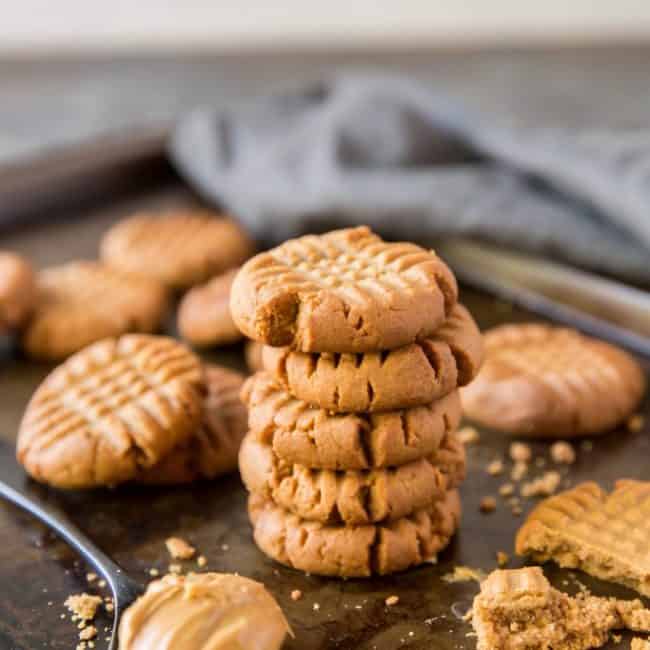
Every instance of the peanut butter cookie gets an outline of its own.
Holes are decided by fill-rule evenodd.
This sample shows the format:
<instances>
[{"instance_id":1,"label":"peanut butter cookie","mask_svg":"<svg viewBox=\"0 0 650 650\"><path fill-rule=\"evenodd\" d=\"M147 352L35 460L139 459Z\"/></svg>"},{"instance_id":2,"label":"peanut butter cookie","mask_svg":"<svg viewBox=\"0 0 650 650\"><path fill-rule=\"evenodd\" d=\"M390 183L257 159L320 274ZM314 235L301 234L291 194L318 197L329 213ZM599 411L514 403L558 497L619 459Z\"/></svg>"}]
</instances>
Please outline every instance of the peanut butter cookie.
<instances>
[{"instance_id":1,"label":"peanut butter cookie","mask_svg":"<svg viewBox=\"0 0 650 650\"><path fill-rule=\"evenodd\" d=\"M577 568L601 579L621 583L650 598L650 482L622 480L617 482L615 490L609 495L596 484L591 482L581 484L570 490L547 499L535 508L517 534L516 550L519 555L528 555L541 562L552 560L564 567Z\"/></svg>"},{"instance_id":2,"label":"peanut butter cookie","mask_svg":"<svg viewBox=\"0 0 650 650\"><path fill-rule=\"evenodd\" d=\"M304 401L335 412L371 412L427 405L471 381L478 371L482 360L482 337L473 319L464 306L459 304L454 307L445 323L430 337L394 350L361 354L346 354L332 353L310 354L292 351L288 348L265 347L263 351L263 365L291 394Z\"/></svg>"},{"instance_id":3,"label":"peanut butter cookie","mask_svg":"<svg viewBox=\"0 0 650 650\"><path fill-rule=\"evenodd\" d=\"M53 371L38 388L29 403L19 430L17 445L17 458L34 479L60 488L85 488L116 484L133 479L145 468L153 467L177 445L188 439L200 424L203 386L203 371L200 361L182 345L170 338L141 335L125 335L117 339L107 339L82 350Z\"/></svg>"},{"instance_id":4,"label":"peanut butter cookie","mask_svg":"<svg viewBox=\"0 0 650 650\"><path fill-rule=\"evenodd\" d=\"M231 296L231 310L236 324L249 338L274 346L287 346L303 352L336 352L359 353L400 347L432 335L449 314L457 299L457 284L451 271L433 252L410 243L386 243L366 227L334 231L322 236L307 236L288 241L278 247L257 256L245 264L235 279Z\"/></svg>"},{"instance_id":5,"label":"peanut butter cookie","mask_svg":"<svg viewBox=\"0 0 650 650\"><path fill-rule=\"evenodd\" d=\"M33 271L29 263L20 256L10 252L0 251L0 336L23 326L33 309L36 302L36 285Z\"/></svg>"},{"instance_id":6,"label":"peanut butter cookie","mask_svg":"<svg viewBox=\"0 0 650 650\"><path fill-rule=\"evenodd\" d=\"M410 516L389 523L352 526L331 525L306 521L280 508L260 495L251 495L249 499L249 514L253 524L255 541L263 552L280 563L312 574L345 577L364 577L394 573L428 561L435 560L436 554L447 546L459 523L461 508L458 492L452 489L442 501L437 501L431 508L419 511Z\"/></svg>"},{"instance_id":7,"label":"peanut butter cookie","mask_svg":"<svg viewBox=\"0 0 650 650\"><path fill-rule=\"evenodd\" d=\"M239 448L247 430L247 411L239 396L245 376L231 370L207 363L204 367L204 378L207 392L203 400L203 415L201 424L187 441L177 446L155 466L145 470L137 479L141 482L152 484L180 484L202 479L212 479L220 475L236 470Z\"/></svg>"},{"instance_id":8,"label":"peanut butter cookie","mask_svg":"<svg viewBox=\"0 0 650 650\"><path fill-rule=\"evenodd\" d=\"M241 340L243 336L233 321L230 312L229 300L232 283L237 272L236 268L214 278L205 284L191 289L183 298L179 306L178 315L178 329L182 337L190 343L196 346L214 346L230 344Z\"/></svg>"},{"instance_id":9,"label":"peanut butter cookie","mask_svg":"<svg viewBox=\"0 0 650 650\"><path fill-rule=\"evenodd\" d=\"M439 400L428 405L404 410L375 413L334 414L291 397L268 373L258 373L246 381L241 396L249 410L249 427L260 441L271 446L276 454L288 463L297 463L312 468L338 470L359 470L403 464L433 454L440 446L444 438L457 429L462 416L458 391L453 391Z\"/></svg>"},{"instance_id":10,"label":"peanut butter cookie","mask_svg":"<svg viewBox=\"0 0 650 650\"><path fill-rule=\"evenodd\" d=\"M467 416L488 427L517 435L567 437L605 433L618 425L634 412L645 391L645 377L638 363L624 351L604 342L584 336L576 331L542 324L519 324L496 327L485 334L485 363L477 378L460 393Z\"/></svg>"},{"instance_id":11,"label":"peanut butter cookie","mask_svg":"<svg viewBox=\"0 0 650 650\"><path fill-rule=\"evenodd\" d=\"M90 344L105 338L132 332L150 333L157 330L168 307L167 290L158 282L111 269L100 263L85 261L77 261L44 270L38 274L39 301L38 306L23 334L23 346L28 356L36 359L54 361L61 360Z\"/></svg>"},{"instance_id":12,"label":"peanut butter cookie","mask_svg":"<svg viewBox=\"0 0 650 650\"><path fill-rule=\"evenodd\" d=\"M279 650L290 628L278 604L261 583L233 574L203 573L184 575L168 575L149 584L145 593L125 613L119 626L119 650L233 650L237 648L254 650Z\"/></svg>"},{"instance_id":13,"label":"peanut butter cookie","mask_svg":"<svg viewBox=\"0 0 650 650\"><path fill-rule=\"evenodd\" d=\"M205 282L216 275L241 264L253 253L254 247L246 232L234 221L221 215L201 210L185 210L163 215L139 214L118 223L106 233L101 243L101 257L104 262L117 269L157 280L168 286L181 289Z\"/></svg>"},{"instance_id":14,"label":"peanut butter cookie","mask_svg":"<svg viewBox=\"0 0 650 650\"><path fill-rule=\"evenodd\" d=\"M239 462L242 478L249 492L260 494L305 520L336 524L365 524L396 520L409 515L418 510L431 507L434 501L442 499L447 490L458 486L465 475L465 459L463 446L455 441L444 445L445 453L441 458L436 455L412 461L398 467L359 471L312 470L300 465L292 465L277 457L269 446L259 442L249 433L241 447Z\"/></svg>"},{"instance_id":15,"label":"peanut butter cookie","mask_svg":"<svg viewBox=\"0 0 650 650\"><path fill-rule=\"evenodd\" d=\"M474 601L471 618L477 637L477 650L587 650L605 645L612 630L625 628L637 631L647 631L650 624L650 611L644 608L640 600L627 601L580 594L574 598L552 587L538 566L512 570L495 570L481 583L481 591Z\"/></svg>"}]
</instances>

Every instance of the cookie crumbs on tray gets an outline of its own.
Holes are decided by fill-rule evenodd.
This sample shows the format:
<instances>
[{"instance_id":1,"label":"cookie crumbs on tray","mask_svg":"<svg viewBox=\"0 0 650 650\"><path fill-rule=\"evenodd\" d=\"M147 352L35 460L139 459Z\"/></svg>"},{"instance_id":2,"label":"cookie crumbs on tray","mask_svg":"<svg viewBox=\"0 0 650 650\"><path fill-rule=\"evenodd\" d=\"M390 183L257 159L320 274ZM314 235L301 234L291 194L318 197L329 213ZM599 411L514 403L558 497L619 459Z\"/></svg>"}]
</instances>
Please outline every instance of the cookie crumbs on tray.
<instances>
[{"instance_id":1,"label":"cookie crumbs on tray","mask_svg":"<svg viewBox=\"0 0 650 650\"><path fill-rule=\"evenodd\" d=\"M510 458L515 462L527 463L531 460L532 456L532 452L530 446L527 444L519 442L514 442L510 444L509 452Z\"/></svg>"},{"instance_id":2,"label":"cookie crumbs on tray","mask_svg":"<svg viewBox=\"0 0 650 650\"><path fill-rule=\"evenodd\" d=\"M487 496L482 498L479 507L480 511L484 513L490 513L497 509L497 503L495 498L491 496Z\"/></svg>"},{"instance_id":3,"label":"cookie crumbs on tray","mask_svg":"<svg viewBox=\"0 0 650 650\"><path fill-rule=\"evenodd\" d=\"M86 620L91 620L95 617L97 609L102 603L102 599L98 596L90 595L86 593L83 593L69 596L64 603L65 607L79 619Z\"/></svg>"},{"instance_id":4,"label":"cookie crumbs on tray","mask_svg":"<svg viewBox=\"0 0 650 650\"><path fill-rule=\"evenodd\" d=\"M169 573L178 575L182 573L182 567L179 563L173 563L169 565L168 570Z\"/></svg>"},{"instance_id":5,"label":"cookie crumbs on tray","mask_svg":"<svg viewBox=\"0 0 650 650\"><path fill-rule=\"evenodd\" d=\"M320 604L317 602L313 604L313 610L315 611L319 611L320 609Z\"/></svg>"},{"instance_id":6,"label":"cookie crumbs on tray","mask_svg":"<svg viewBox=\"0 0 650 650\"><path fill-rule=\"evenodd\" d=\"M82 641L87 641L93 639L97 636L97 631L95 626L91 625L82 630L79 635L79 639Z\"/></svg>"},{"instance_id":7,"label":"cookie crumbs on tray","mask_svg":"<svg viewBox=\"0 0 650 650\"><path fill-rule=\"evenodd\" d=\"M521 488L521 495L525 498L536 496L549 496L555 493L561 482L561 475L555 471L549 471L540 477L523 484Z\"/></svg>"},{"instance_id":8,"label":"cookie crumbs on tray","mask_svg":"<svg viewBox=\"0 0 650 650\"><path fill-rule=\"evenodd\" d=\"M174 559L186 560L191 559L195 556L196 552L195 548L185 540L179 537L171 537L166 540L165 544L170 556Z\"/></svg>"},{"instance_id":9,"label":"cookie crumbs on tray","mask_svg":"<svg viewBox=\"0 0 650 650\"><path fill-rule=\"evenodd\" d=\"M634 414L628 419L626 424L627 428L630 432L637 433L641 431L644 428L645 420L644 416L641 414Z\"/></svg>"},{"instance_id":10,"label":"cookie crumbs on tray","mask_svg":"<svg viewBox=\"0 0 650 650\"><path fill-rule=\"evenodd\" d=\"M497 561L497 565L501 568L505 567L509 562L510 558L510 557L506 552L502 551L497 551L496 557Z\"/></svg>"},{"instance_id":11,"label":"cookie crumbs on tray","mask_svg":"<svg viewBox=\"0 0 650 650\"><path fill-rule=\"evenodd\" d=\"M510 496L514 494L515 488L513 484L511 483L504 483L506 484L502 484L499 488L499 492L500 496L506 497Z\"/></svg>"},{"instance_id":12,"label":"cookie crumbs on tray","mask_svg":"<svg viewBox=\"0 0 650 650\"><path fill-rule=\"evenodd\" d=\"M552 445L550 451L553 462L560 464L573 464L576 459L576 454L574 448L570 443L563 441L558 441Z\"/></svg>"},{"instance_id":13,"label":"cookie crumbs on tray","mask_svg":"<svg viewBox=\"0 0 650 650\"><path fill-rule=\"evenodd\" d=\"M92 583L96 581L98 577L96 573L90 572L86 574L86 580L88 583Z\"/></svg>"},{"instance_id":14,"label":"cookie crumbs on tray","mask_svg":"<svg viewBox=\"0 0 650 650\"><path fill-rule=\"evenodd\" d=\"M511 479L516 482L520 482L528 472L528 464L524 462L516 461L511 471Z\"/></svg>"},{"instance_id":15,"label":"cookie crumbs on tray","mask_svg":"<svg viewBox=\"0 0 650 650\"><path fill-rule=\"evenodd\" d=\"M151 577L158 577L160 572L159 571L158 569L154 567L155 568L150 568L148 572Z\"/></svg>"},{"instance_id":16,"label":"cookie crumbs on tray","mask_svg":"<svg viewBox=\"0 0 650 650\"><path fill-rule=\"evenodd\" d=\"M204 555L200 555L197 559L197 565L201 568L205 567L207 564L207 560L205 556Z\"/></svg>"},{"instance_id":17,"label":"cookie crumbs on tray","mask_svg":"<svg viewBox=\"0 0 650 650\"><path fill-rule=\"evenodd\" d=\"M442 576L442 580L448 583L455 583L475 581L480 583L485 577L485 573L480 569L476 569L471 567L460 565L454 567L453 572Z\"/></svg>"},{"instance_id":18,"label":"cookie crumbs on tray","mask_svg":"<svg viewBox=\"0 0 650 650\"><path fill-rule=\"evenodd\" d=\"M475 444L480 441L480 435L477 429L473 427L469 426L465 426L458 430L456 435L463 444L468 445Z\"/></svg>"},{"instance_id":19,"label":"cookie crumbs on tray","mask_svg":"<svg viewBox=\"0 0 650 650\"><path fill-rule=\"evenodd\" d=\"M486 466L486 471L489 475L496 476L502 474L504 470L504 466L503 462L499 459L495 459Z\"/></svg>"},{"instance_id":20,"label":"cookie crumbs on tray","mask_svg":"<svg viewBox=\"0 0 650 650\"><path fill-rule=\"evenodd\" d=\"M100 580L98 583L98 587L100 588L104 588L108 585L107 584L106 580Z\"/></svg>"},{"instance_id":21,"label":"cookie crumbs on tray","mask_svg":"<svg viewBox=\"0 0 650 650\"><path fill-rule=\"evenodd\" d=\"M385 605L388 607L394 606L398 604L399 602L399 597L396 595L391 595L385 599Z\"/></svg>"},{"instance_id":22,"label":"cookie crumbs on tray","mask_svg":"<svg viewBox=\"0 0 650 650\"><path fill-rule=\"evenodd\" d=\"M292 591L290 596L291 598L294 602L300 600L302 597L302 591L297 589L296 589Z\"/></svg>"}]
</instances>

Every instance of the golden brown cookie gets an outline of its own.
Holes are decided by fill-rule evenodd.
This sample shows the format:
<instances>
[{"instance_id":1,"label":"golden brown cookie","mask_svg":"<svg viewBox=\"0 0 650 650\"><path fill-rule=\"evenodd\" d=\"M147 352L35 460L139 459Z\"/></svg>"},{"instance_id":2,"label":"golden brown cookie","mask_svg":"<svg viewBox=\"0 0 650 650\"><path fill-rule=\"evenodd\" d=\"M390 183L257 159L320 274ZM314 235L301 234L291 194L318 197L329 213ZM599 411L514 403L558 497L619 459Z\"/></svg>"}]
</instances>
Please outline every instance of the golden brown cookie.
<instances>
[{"instance_id":1,"label":"golden brown cookie","mask_svg":"<svg viewBox=\"0 0 650 650\"><path fill-rule=\"evenodd\" d=\"M102 339L132 332L151 333L158 329L168 307L167 290L158 282L111 269L100 263L87 261L77 261L44 270L38 274L39 304L23 335L23 345L26 353L32 358L52 361L61 360L90 344Z\"/></svg>"},{"instance_id":2,"label":"golden brown cookie","mask_svg":"<svg viewBox=\"0 0 650 650\"><path fill-rule=\"evenodd\" d=\"M175 212L166 215L150 214L139 214L115 224L105 235L101 243L101 257L104 262L115 268L154 279L174 288L187 288L207 281L214 276L243 263L255 251L252 242L240 225L232 219L207 211L195 209Z\"/></svg>"},{"instance_id":3,"label":"golden brown cookie","mask_svg":"<svg viewBox=\"0 0 650 650\"><path fill-rule=\"evenodd\" d=\"M382 575L397 572L436 558L436 554L447 546L459 523L461 510L460 499L457 490L451 490L442 501L437 501L431 509L419 511L410 516L389 523L354 526L329 525L316 522L309 522L285 511L259 495L249 496L249 514L253 523L255 542L264 553L278 562L312 574L345 577L366 577L376 574Z\"/></svg>"},{"instance_id":4,"label":"golden brown cookie","mask_svg":"<svg viewBox=\"0 0 650 650\"><path fill-rule=\"evenodd\" d=\"M586 650L599 647L608 641L610 630L626 628L637 631L647 631L650 624L650 611L644 608L640 600L627 601L581 594L574 598L553 588L538 566L512 570L495 570L481 583L481 591L474 601L470 617L477 635L477 650Z\"/></svg>"},{"instance_id":5,"label":"golden brown cookie","mask_svg":"<svg viewBox=\"0 0 650 650\"><path fill-rule=\"evenodd\" d=\"M119 633L119 650L279 650L290 628L278 604L261 583L234 574L206 573L184 575L168 575L149 584L145 593L128 608L120 622Z\"/></svg>"},{"instance_id":6,"label":"golden brown cookie","mask_svg":"<svg viewBox=\"0 0 650 650\"><path fill-rule=\"evenodd\" d=\"M335 353L307 354L284 348L265 347L263 351L263 365L291 394L304 401L335 412L371 412L427 405L471 381L478 371L482 360L482 337L473 319L464 306L458 304L453 308L449 317L440 329L431 337L395 350L360 354L341 354Z\"/></svg>"},{"instance_id":7,"label":"golden brown cookie","mask_svg":"<svg viewBox=\"0 0 650 650\"><path fill-rule=\"evenodd\" d=\"M386 243L366 227L334 231L322 236L311 235L288 241L278 247L257 256L245 264L235 280L231 296L231 310L236 324L249 338L274 346L287 346L305 352L366 352L399 347L430 336L446 318L457 299L457 282L448 267L431 251L410 243Z\"/></svg>"},{"instance_id":8,"label":"golden brown cookie","mask_svg":"<svg viewBox=\"0 0 650 650\"><path fill-rule=\"evenodd\" d=\"M246 364L250 372L253 373L257 372L263 369L262 354L264 346L256 341L247 340L245 346L245 354Z\"/></svg>"},{"instance_id":9,"label":"golden brown cookie","mask_svg":"<svg viewBox=\"0 0 650 650\"><path fill-rule=\"evenodd\" d=\"M467 416L488 427L517 435L565 437L604 433L614 428L634 412L645 390L645 377L638 363L624 351L601 341L584 336L573 330L538 324L520 324L496 327L485 334L485 363L477 378L461 392L464 409Z\"/></svg>"},{"instance_id":10,"label":"golden brown cookie","mask_svg":"<svg viewBox=\"0 0 650 650\"><path fill-rule=\"evenodd\" d=\"M444 438L458 427L462 415L458 391L453 391L441 399L426 406L397 411L374 413L334 414L291 397L268 373L258 373L247 380L242 391L242 398L249 410L249 427L261 442L272 446L275 453L289 463L297 463L311 468L339 470L358 470L404 464L435 453Z\"/></svg>"},{"instance_id":11,"label":"golden brown cookie","mask_svg":"<svg viewBox=\"0 0 650 650\"><path fill-rule=\"evenodd\" d=\"M35 306L36 300L36 286L34 273L29 263L17 254L5 251L0 251L0 336L23 326Z\"/></svg>"},{"instance_id":12,"label":"golden brown cookie","mask_svg":"<svg viewBox=\"0 0 650 650\"><path fill-rule=\"evenodd\" d=\"M243 336L232 320L229 303L230 287L238 270L234 269L216 277L205 284L191 289L185 295L180 303L178 313L178 329L182 337L192 344L198 346L225 345L239 341Z\"/></svg>"},{"instance_id":13,"label":"golden brown cookie","mask_svg":"<svg viewBox=\"0 0 650 650\"><path fill-rule=\"evenodd\" d=\"M434 501L442 499L448 489L457 487L465 476L465 458L463 446L455 440L443 446L445 450L441 458L437 455L419 459L398 467L358 471L312 470L304 466L289 464L274 454L271 447L260 442L249 432L240 449L239 464L242 479L248 490L272 500L279 506L305 520L336 524L364 524L395 520L410 515L417 510L431 507Z\"/></svg>"},{"instance_id":14,"label":"golden brown cookie","mask_svg":"<svg viewBox=\"0 0 650 650\"><path fill-rule=\"evenodd\" d=\"M109 339L96 343L73 356L51 373L37 389L28 405L18 434L17 457L31 476L37 480L60 488L83 488L117 484L135 478L143 469L155 465L177 445L188 439L200 424L203 384L202 364L187 348L170 338L141 335L125 335L117 339Z\"/></svg>"},{"instance_id":15,"label":"golden brown cookie","mask_svg":"<svg viewBox=\"0 0 650 650\"><path fill-rule=\"evenodd\" d=\"M563 567L577 568L602 579L622 583L650 598L650 482L622 480L617 482L615 491L607 495L596 483L588 482L545 500L533 510L516 536L516 552L521 555L530 555L537 561L553 560Z\"/></svg>"},{"instance_id":16,"label":"golden brown cookie","mask_svg":"<svg viewBox=\"0 0 650 650\"><path fill-rule=\"evenodd\" d=\"M206 364L204 368L204 375L206 394L203 400L203 413L202 422L189 439L174 448L156 465L146 470L138 477L138 481L151 484L180 484L202 479L212 479L220 475L236 470L239 448L247 430L247 411L239 396L245 376L236 372L216 365Z\"/></svg>"}]
</instances>

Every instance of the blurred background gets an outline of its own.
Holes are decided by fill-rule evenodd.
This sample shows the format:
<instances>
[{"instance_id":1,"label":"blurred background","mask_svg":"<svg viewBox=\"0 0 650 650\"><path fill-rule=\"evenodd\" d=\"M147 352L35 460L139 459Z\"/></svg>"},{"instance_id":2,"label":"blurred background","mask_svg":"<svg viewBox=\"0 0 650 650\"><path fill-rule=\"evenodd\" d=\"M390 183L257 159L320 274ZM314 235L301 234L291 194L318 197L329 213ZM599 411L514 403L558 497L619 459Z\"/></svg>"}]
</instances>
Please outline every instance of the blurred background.
<instances>
[{"instance_id":1,"label":"blurred background","mask_svg":"<svg viewBox=\"0 0 650 650\"><path fill-rule=\"evenodd\" d=\"M378 0L311 2L292 0L276 3L253 0L151 0L98 3L79 0L3 2L0 26L0 163L34 157L47 150L123 128L169 124L179 113L198 105L227 105L344 69L375 68L407 73L484 110L524 124L608 125L646 125L650 120L650 85L647 80L650 60L650 3L643 0L608 2L549 0L539 3L506 0L458 2L451 0Z\"/></svg>"}]
</instances>

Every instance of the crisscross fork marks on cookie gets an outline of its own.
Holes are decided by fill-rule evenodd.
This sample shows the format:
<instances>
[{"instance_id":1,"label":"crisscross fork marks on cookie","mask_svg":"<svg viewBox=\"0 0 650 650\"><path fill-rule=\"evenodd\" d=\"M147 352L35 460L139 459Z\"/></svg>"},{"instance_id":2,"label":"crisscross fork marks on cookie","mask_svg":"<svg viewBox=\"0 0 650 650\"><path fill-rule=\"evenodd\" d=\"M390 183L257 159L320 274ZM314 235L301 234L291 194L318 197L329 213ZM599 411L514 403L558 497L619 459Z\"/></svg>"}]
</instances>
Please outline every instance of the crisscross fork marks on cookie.
<instances>
[{"instance_id":1,"label":"crisscross fork marks on cookie","mask_svg":"<svg viewBox=\"0 0 650 650\"><path fill-rule=\"evenodd\" d=\"M93 345L72 357L49 376L35 393L26 411L19 435L18 456L35 478L56 484L82 486L111 480L100 477L111 475L113 461L117 481L126 480L141 467L150 467L176 444L188 437L199 423L203 377L199 360L181 345L170 339L140 335L128 335L118 339L111 339ZM71 468L68 455L78 458L78 468ZM93 453L80 456L82 448L88 448ZM93 465L102 462L100 470Z\"/></svg>"},{"instance_id":2,"label":"crisscross fork marks on cookie","mask_svg":"<svg viewBox=\"0 0 650 650\"><path fill-rule=\"evenodd\" d=\"M609 495L594 483L584 483L573 489L542 502L531 514L517 536L517 553L528 554L541 560L553 559L563 566L578 568L598 577L627 585L646 595L650 594L650 483L638 481L625 480L617 482L615 490Z\"/></svg>"},{"instance_id":3,"label":"crisscross fork marks on cookie","mask_svg":"<svg viewBox=\"0 0 650 650\"><path fill-rule=\"evenodd\" d=\"M360 352L399 347L432 333L447 315L457 300L457 286L452 273L435 254L413 244L384 242L365 227L331 232L321 236L309 235L286 243L251 260L243 267L235 282L231 299L233 318L242 331L251 338L272 345L290 345L302 351Z\"/></svg>"}]
</instances>

